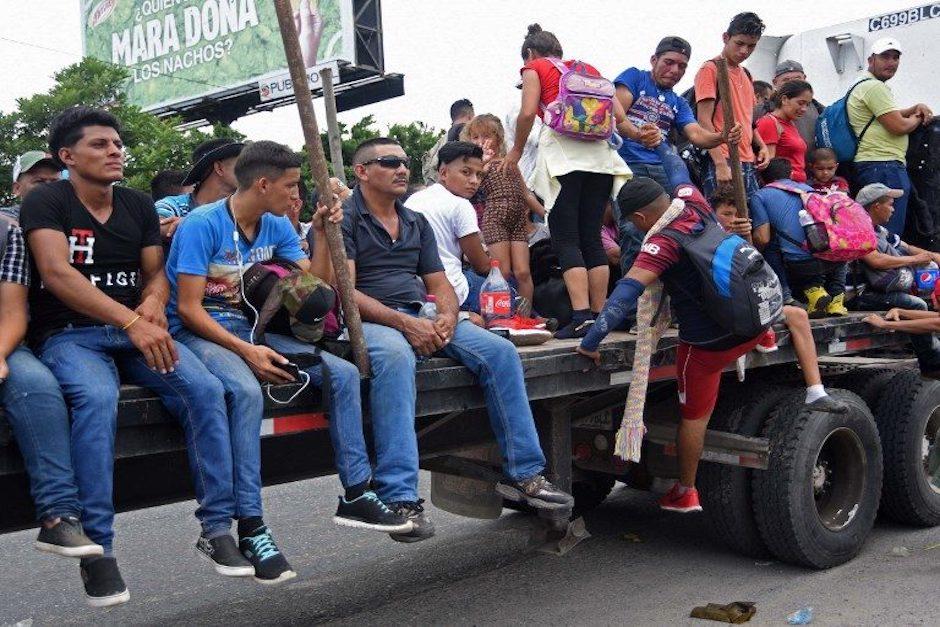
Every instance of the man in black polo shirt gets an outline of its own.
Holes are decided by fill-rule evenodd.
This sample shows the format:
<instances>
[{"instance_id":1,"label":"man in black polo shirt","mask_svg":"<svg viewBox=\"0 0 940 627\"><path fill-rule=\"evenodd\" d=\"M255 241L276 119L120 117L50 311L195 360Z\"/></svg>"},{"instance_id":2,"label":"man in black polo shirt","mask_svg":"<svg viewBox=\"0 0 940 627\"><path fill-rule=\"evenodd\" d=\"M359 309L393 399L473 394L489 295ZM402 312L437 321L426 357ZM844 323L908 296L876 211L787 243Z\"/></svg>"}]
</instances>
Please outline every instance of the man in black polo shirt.
<instances>
[{"instance_id":1,"label":"man in black polo shirt","mask_svg":"<svg viewBox=\"0 0 940 627\"><path fill-rule=\"evenodd\" d=\"M377 138L361 143L352 159L359 184L344 205L343 235L372 364L370 403L377 457L374 480L379 498L414 521L414 529L406 534L391 534L396 541L413 542L433 536L434 530L417 497L418 475L418 450L414 428L416 355L427 356L440 353L461 362L477 376L483 388L492 425L503 454L505 479L496 488L504 497L545 509L571 507L572 497L556 488L542 476L545 463L526 394L521 363L512 343L459 318L456 297L443 269L432 230L424 216L408 209L397 200L408 188L409 160L401 146L393 139ZM426 292L436 297L439 314L434 322L416 316Z\"/></svg>"}]
</instances>

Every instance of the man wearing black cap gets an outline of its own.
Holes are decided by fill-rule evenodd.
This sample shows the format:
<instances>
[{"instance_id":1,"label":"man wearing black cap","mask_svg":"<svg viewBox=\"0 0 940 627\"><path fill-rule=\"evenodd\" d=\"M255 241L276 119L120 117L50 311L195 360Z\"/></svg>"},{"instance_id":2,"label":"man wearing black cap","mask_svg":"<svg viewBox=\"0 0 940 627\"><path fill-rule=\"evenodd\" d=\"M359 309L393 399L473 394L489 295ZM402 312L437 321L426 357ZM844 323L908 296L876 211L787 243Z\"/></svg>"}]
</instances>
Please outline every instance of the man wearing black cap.
<instances>
[{"instance_id":1,"label":"man wearing black cap","mask_svg":"<svg viewBox=\"0 0 940 627\"><path fill-rule=\"evenodd\" d=\"M235 162L245 145L226 138L217 138L203 142L193 150L193 165L182 182L182 186L196 186L192 193L170 196L155 201L155 208L161 220L161 232L165 238L171 237L179 221L197 207L217 201L234 193L237 187L234 171Z\"/></svg>"},{"instance_id":2,"label":"man wearing black cap","mask_svg":"<svg viewBox=\"0 0 940 627\"><path fill-rule=\"evenodd\" d=\"M707 424L715 405L722 371L765 339L766 332L752 338L735 335L702 308L703 284L700 276L675 233L690 233L703 227L704 215L714 213L702 195L693 185L679 184L672 201L661 186L650 178L639 177L627 182L617 195L621 213L629 218L641 232L647 232L669 211L676 212L673 220L646 240L630 271L619 282L596 320L576 351L599 363L598 346L609 331L619 326L647 287L661 279L680 329L677 356L678 385L681 420L677 440L679 480L659 502L663 509L685 513L701 510L695 484L698 462L701 456ZM817 411L844 413L845 406L828 396L817 375L811 386L808 381L805 402ZM773 294L769 290L764 302L772 309ZM749 255L758 255L757 250L749 249Z\"/></svg>"},{"instance_id":3,"label":"man wearing black cap","mask_svg":"<svg viewBox=\"0 0 940 627\"><path fill-rule=\"evenodd\" d=\"M694 145L705 149L714 148L725 141L721 133L706 130L699 125L687 102L673 91L673 87L682 79L686 71L691 53L690 44L679 36L667 36L660 41L651 60L652 70L641 70L635 67L628 68L615 79L617 97L627 113L626 128L627 132L619 152L635 176L650 177L668 190L670 186L663 165L662 158L654 148L674 130L683 131ZM639 250L639 243L642 239L626 217L618 220L621 235L622 267L628 269ZM740 130L732 129L733 141L739 141Z\"/></svg>"}]
</instances>

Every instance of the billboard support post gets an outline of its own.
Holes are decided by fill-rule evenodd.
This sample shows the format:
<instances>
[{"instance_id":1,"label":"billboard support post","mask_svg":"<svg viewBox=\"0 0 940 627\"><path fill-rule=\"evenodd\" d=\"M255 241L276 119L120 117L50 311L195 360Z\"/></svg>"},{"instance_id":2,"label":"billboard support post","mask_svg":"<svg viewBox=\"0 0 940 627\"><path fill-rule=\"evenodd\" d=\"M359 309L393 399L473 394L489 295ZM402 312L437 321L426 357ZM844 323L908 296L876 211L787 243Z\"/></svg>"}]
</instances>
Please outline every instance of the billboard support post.
<instances>
[{"instance_id":1,"label":"billboard support post","mask_svg":"<svg viewBox=\"0 0 940 627\"><path fill-rule=\"evenodd\" d=\"M327 166L323 151L305 66L294 21L290 0L274 0L275 7L288 66L295 90L295 96L313 178L322 197L333 200ZM355 291L347 263L343 238L338 225L325 221L325 231L336 278L345 320L348 329L354 360L362 377L370 377L370 363L363 332L360 313L355 301Z\"/></svg>"},{"instance_id":2,"label":"billboard support post","mask_svg":"<svg viewBox=\"0 0 940 627\"><path fill-rule=\"evenodd\" d=\"M326 114L327 127L331 161L334 175L338 179L345 185L347 182L344 169L342 149L341 135L337 118L337 109L334 89L332 81L332 68L326 67L320 71Z\"/></svg>"}]
</instances>

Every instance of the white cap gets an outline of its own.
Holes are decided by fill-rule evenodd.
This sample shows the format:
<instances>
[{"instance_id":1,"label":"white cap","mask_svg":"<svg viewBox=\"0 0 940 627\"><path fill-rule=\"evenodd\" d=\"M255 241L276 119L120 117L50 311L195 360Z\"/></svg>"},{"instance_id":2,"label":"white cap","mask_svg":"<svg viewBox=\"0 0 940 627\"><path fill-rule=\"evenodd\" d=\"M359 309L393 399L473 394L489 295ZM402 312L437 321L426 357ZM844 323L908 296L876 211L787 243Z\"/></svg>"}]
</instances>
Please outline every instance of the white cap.
<instances>
[{"instance_id":1,"label":"white cap","mask_svg":"<svg viewBox=\"0 0 940 627\"><path fill-rule=\"evenodd\" d=\"M899 53L902 53L901 45L897 39L888 37L879 39L874 42L871 47L871 54L881 54L890 50L895 50Z\"/></svg>"}]
</instances>

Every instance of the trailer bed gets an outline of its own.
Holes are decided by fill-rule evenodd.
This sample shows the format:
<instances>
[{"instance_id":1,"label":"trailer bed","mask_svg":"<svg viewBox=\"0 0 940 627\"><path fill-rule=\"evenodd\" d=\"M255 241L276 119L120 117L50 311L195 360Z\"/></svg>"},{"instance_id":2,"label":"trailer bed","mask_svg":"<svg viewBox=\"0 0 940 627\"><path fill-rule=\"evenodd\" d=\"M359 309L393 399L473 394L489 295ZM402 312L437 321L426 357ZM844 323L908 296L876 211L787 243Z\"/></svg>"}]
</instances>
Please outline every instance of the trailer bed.
<instances>
[{"instance_id":1,"label":"trailer bed","mask_svg":"<svg viewBox=\"0 0 940 627\"><path fill-rule=\"evenodd\" d=\"M155 396L146 389L124 385L119 406L115 478L115 501L119 511L192 497L180 428ZM493 439L487 425L483 395L472 374L454 360L435 358L419 363L417 371L416 420L422 459L443 455L450 448ZM624 388L630 381L636 335L615 331L601 345L602 364L598 368L574 351L578 340L553 340L539 346L519 347L528 394L538 419L540 402L567 397L576 398L616 388ZM264 481L270 484L333 473L332 451L326 432L329 423L322 409L318 391L305 392L287 406L267 402L262 428ZM905 346L906 335L876 330L862 322L863 313L812 322L819 356L831 364L838 356ZM33 518L22 461L5 425L1 426L6 435L0 443L0 488L5 504L0 510L0 533L30 525ZM677 335L672 328L664 335L652 359L651 382L675 380ZM766 354L750 353L748 368L761 368L796 362L786 326L777 325L778 351ZM282 397L288 397L293 386L274 388Z\"/></svg>"}]
</instances>

